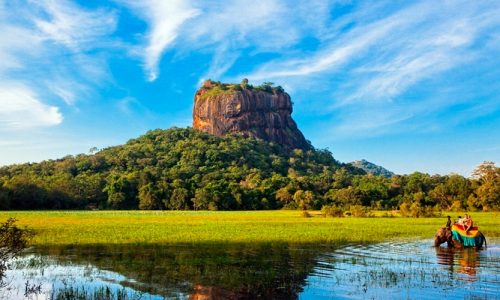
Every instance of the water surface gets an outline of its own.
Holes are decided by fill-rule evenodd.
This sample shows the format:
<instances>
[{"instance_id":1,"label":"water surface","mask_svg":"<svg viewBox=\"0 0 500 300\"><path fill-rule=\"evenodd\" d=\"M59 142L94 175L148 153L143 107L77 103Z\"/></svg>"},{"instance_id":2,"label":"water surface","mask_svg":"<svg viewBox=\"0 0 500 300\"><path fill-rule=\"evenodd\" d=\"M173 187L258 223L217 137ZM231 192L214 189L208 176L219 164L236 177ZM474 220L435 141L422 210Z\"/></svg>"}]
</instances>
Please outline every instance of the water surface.
<instances>
[{"instance_id":1,"label":"water surface","mask_svg":"<svg viewBox=\"0 0 500 300\"><path fill-rule=\"evenodd\" d=\"M126 246L107 245L79 247L34 248L10 263L11 269L5 274L4 285L0 290L0 299L72 299L76 298L123 299L246 299L264 298L269 299L386 299L390 298L415 299L477 298L482 299L498 299L500 292L500 253L499 240L490 240L490 247L482 250L468 249L459 251L432 247L432 240L402 241L368 245L349 245L334 249L322 246L275 244L250 245L246 244Z\"/></svg>"}]
</instances>

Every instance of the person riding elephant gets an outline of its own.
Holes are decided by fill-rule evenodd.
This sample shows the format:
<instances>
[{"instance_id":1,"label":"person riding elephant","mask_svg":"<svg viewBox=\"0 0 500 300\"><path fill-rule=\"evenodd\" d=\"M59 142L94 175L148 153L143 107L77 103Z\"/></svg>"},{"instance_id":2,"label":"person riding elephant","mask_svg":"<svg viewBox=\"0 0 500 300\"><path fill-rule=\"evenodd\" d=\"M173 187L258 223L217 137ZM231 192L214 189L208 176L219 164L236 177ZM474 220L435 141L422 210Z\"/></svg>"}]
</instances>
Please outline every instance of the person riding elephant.
<instances>
[{"instance_id":1,"label":"person riding elephant","mask_svg":"<svg viewBox=\"0 0 500 300\"><path fill-rule=\"evenodd\" d=\"M447 219L446 228L451 229L451 223L452 225L451 216L447 216Z\"/></svg>"},{"instance_id":2,"label":"person riding elephant","mask_svg":"<svg viewBox=\"0 0 500 300\"><path fill-rule=\"evenodd\" d=\"M434 246L437 247L446 242L449 248L463 248L464 246L460 241L453 238L452 230L446 227L444 227L439 229L435 235L434 242ZM479 230L474 238L471 237L470 239L473 239L474 245L477 248L481 248L485 244L486 246L486 239L482 233Z\"/></svg>"},{"instance_id":3,"label":"person riding elephant","mask_svg":"<svg viewBox=\"0 0 500 300\"><path fill-rule=\"evenodd\" d=\"M473 221L471 216L470 215L466 215L466 219L464 225L466 233L468 234L471 229L473 226Z\"/></svg>"}]
</instances>

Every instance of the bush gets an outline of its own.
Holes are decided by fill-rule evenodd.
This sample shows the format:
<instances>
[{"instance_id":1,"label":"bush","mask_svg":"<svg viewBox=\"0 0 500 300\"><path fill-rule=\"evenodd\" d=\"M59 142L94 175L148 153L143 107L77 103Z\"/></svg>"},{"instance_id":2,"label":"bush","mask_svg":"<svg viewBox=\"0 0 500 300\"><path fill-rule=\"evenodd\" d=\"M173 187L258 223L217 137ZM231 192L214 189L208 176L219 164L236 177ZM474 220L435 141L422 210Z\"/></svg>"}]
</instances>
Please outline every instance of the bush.
<instances>
[{"instance_id":1,"label":"bush","mask_svg":"<svg viewBox=\"0 0 500 300\"><path fill-rule=\"evenodd\" d=\"M386 211L380 216L386 218L392 218L396 216L394 214L393 211L389 212L390 211Z\"/></svg>"},{"instance_id":2,"label":"bush","mask_svg":"<svg viewBox=\"0 0 500 300\"><path fill-rule=\"evenodd\" d=\"M4 283L2 280L5 272L8 266L7 261L15 257L24 249L25 249L29 240L33 235L33 231L26 229L21 229L15 225L16 219L10 218L0 225L0 287L2 287Z\"/></svg>"},{"instance_id":3,"label":"bush","mask_svg":"<svg viewBox=\"0 0 500 300\"><path fill-rule=\"evenodd\" d=\"M408 203L405 202L400 205L399 209L401 216L406 217L410 216L410 208Z\"/></svg>"},{"instance_id":4,"label":"bush","mask_svg":"<svg viewBox=\"0 0 500 300\"><path fill-rule=\"evenodd\" d=\"M285 204L282 209L287 210L297 210L299 208L297 203L292 201L292 202Z\"/></svg>"},{"instance_id":5,"label":"bush","mask_svg":"<svg viewBox=\"0 0 500 300\"><path fill-rule=\"evenodd\" d=\"M306 210L303 210L305 211L302 211L302 217L309 218L313 216Z\"/></svg>"},{"instance_id":6,"label":"bush","mask_svg":"<svg viewBox=\"0 0 500 300\"><path fill-rule=\"evenodd\" d=\"M419 203L418 202L414 202L410 207L410 216L413 217L417 218L421 216L422 214L422 209Z\"/></svg>"},{"instance_id":7,"label":"bush","mask_svg":"<svg viewBox=\"0 0 500 300\"><path fill-rule=\"evenodd\" d=\"M350 211L352 216L355 217L370 217L374 215L369 211L369 209L368 208L361 205L355 205L350 207Z\"/></svg>"},{"instance_id":8,"label":"bush","mask_svg":"<svg viewBox=\"0 0 500 300\"><path fill-rule=\"evenodd\" d=\"M235 85L231 85L230 88L231 90L238 91L242 91L243 89L240 85L236 84Z\"/></svg>"},{"instance_id":9,"label":"bush","mask_svg":"<svg viewBox=\"0 0 500 300\"><path fill-rule=\"evenodd\" d=\"M428 207L423 207L422 210L421 215L425 217L437 217L442 215L440 211L434 207L430 206L426 206Z\"/></svg>"},{"instance_id":10,"label":"bush","mask_svg":"<svg viewBox=\"0 0 500 300\"><path fill-rule=\"evenodd\" d=\"M421 206L418 202L414 202L411 206L407 203L404 203L400 205L400 212L401 216L406 217L412 217L416 218L423 217L432 217L439 216L440 214L435 207L429 206Z\"/></svg>"},{"instance_id":11,"label":"bush","mask_svg":"<svg viewBox=\"0 0 500 300\"><path fill-rule=\"evenodd\" d=\"M462 210L462 206L461 202L457 200L453 202L449 209L451 211L458 212Z\"/></svg>"},{"instance_id":12,"label":"bush","mask_svg":"<svg viewBox=\"0 0 500 300\"><path fill-rule=\"evenodd\" d=\"M344 213L343 209L334 205L325 205L321 208L321 212L324 217L330 216L331 217L343 217Z\"/></svg>"}]
</instances>

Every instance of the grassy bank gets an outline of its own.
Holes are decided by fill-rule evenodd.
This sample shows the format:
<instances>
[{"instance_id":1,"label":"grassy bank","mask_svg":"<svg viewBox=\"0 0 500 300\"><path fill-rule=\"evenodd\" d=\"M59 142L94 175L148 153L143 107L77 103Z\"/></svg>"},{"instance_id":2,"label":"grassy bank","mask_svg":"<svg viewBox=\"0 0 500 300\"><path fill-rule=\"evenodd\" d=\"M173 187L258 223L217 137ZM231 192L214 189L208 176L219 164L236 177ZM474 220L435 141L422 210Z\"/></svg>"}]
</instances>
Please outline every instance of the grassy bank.
<instances>
[{"instance_id":1,"label":"grassy bank","mask_svg":"<svg viewBox=\"0 0 500 300\"><path fill-rule=\"evenodd\" d=\"M397 238L432 238L437 229L445 224L447 218L404 218L398 217L350 218L324 218L317 212L311 212L312 217L308 218L303 217L300 211L240 211L236 212L152 211L34 211L20 212L2 211L0 215L0 222L12 216L19 220L19 225L28 226L36 231L36 235L32 242L35 245L113 244L196 243L226 242L237 243L268 242L313 243L336 244L366 242L377 242ZM500 237L500 222L499 213L472 213L475 222L487 237ZM456 218L457 213L451 213L452 218Z\"/></svg>"}]
</instances>

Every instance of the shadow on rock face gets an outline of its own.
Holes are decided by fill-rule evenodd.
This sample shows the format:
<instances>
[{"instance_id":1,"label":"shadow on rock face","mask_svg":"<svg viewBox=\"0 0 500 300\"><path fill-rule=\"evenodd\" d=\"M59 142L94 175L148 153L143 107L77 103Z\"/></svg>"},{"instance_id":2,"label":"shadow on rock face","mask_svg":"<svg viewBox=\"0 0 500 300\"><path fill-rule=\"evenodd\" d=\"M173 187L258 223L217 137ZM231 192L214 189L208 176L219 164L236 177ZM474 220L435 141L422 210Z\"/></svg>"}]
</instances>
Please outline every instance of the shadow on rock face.
<instances>
[{"instance_id":1,"label":"shadow on rock face","mask_svg":"<svg viewBox=\"0 0 500 300\"><path fill-rule=\"evenodd\" d=\"M292 110L292 103L289 95L281 90L262 91L243 88L237 90L219 89L223 84L217 84L207 81L195 94L193 114L193 128L218 136L222 136L229 133L237 133L247 137L258 138L270 142L274 142L290 149L300 149L307 150L312 148L310 144L304 137L291 116Z\"/></svg>"}]
</instances>

